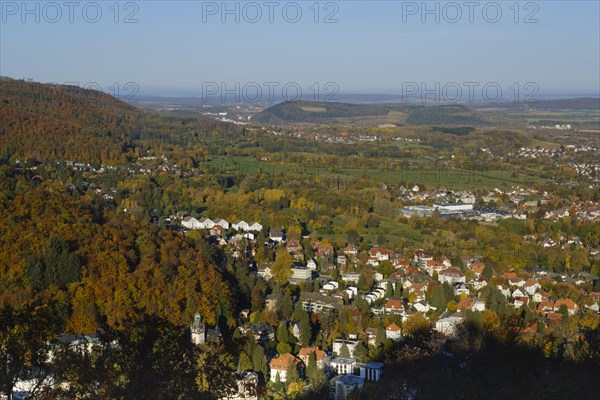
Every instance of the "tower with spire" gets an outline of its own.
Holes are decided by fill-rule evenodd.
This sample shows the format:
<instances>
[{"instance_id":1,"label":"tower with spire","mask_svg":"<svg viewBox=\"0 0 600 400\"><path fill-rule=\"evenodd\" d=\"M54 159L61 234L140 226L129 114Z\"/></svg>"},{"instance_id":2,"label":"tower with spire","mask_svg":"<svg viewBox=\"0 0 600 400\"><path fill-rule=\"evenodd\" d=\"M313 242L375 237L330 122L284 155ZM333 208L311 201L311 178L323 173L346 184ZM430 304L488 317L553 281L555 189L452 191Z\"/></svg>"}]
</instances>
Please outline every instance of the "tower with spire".
<instances>
[{"instance_id":1,"label":"tower with spire","mask_svg":"<svg viewBox=\"0 0 600 400\"><path fill-rule=\"evenodd\" d=\"M201 316L199 312L197 312L194 317L194 320L190 327L191 333L191 339L193 343L197 345L204 344L206 340L206 327L201 320Z\"/></svg>"}]
</instances>

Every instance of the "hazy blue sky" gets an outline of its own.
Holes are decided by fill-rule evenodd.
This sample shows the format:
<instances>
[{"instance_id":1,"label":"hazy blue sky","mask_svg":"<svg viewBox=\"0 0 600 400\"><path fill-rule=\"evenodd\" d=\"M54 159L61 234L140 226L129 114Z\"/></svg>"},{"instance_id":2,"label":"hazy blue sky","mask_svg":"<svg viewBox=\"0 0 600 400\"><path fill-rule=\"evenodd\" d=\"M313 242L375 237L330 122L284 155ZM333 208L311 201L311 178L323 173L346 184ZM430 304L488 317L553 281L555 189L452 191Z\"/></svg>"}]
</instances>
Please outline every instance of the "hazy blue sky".
<instances>
[{"instance_id":1,"label":"hazy blue sky","mask_svg":"<svg viewBox=\"0 0 600 400\"><path fill-rule=\"evenodd\" d=\"M319 1L320 12L315 23L314 1L274 2L273 22L269 21L269 6L260 0L244 8L245 2L226 2L229 9L238 6L240 22L235 22L236 14L222 15L223 2L181 1L143 1L119 3L119 14L115 15L114 1L75 2L72 17L62 0L48 6L45 2L27 2L27 7L34 12L27 15L20 2L2 1L0 33L0 74L16 78L29 78L44 82L97 82L105 90L113 83L136 82L143 94L196 94L205 82L229 83L297 82L305 89L313 83L336 82L340 92L394 93L400 91L404 83L495 82L507 89L512 83L536 82L541 92L600 92L600 1L546 1L533 2L519 2L515 9L514 1L478 2L470 8L463 2L427 2L428 9L438 7L439 24L435 14L423 15L422 2L382 1ZM297 23L288 22L296 17L295 4L299 4L302 14ZM256 14L258 4L263 16L255 24L250 21ZM325 23L326 16L333 12L337 23ZM124 23L131 12L138 23ZM95 4L99 4L102 15L97 17ZM503 15L497 18L497 4Z\"/></svg>"}]
</instances>

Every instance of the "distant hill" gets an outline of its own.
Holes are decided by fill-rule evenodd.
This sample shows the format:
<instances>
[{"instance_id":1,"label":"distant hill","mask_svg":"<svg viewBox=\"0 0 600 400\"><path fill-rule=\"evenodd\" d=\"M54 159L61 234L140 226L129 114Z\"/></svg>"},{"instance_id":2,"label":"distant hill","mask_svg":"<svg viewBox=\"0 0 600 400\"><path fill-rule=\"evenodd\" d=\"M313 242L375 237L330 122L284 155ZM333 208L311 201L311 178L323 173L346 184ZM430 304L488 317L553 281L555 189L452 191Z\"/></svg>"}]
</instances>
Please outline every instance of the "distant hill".
<instances>
[{"instance_id":1,"label":"distant hill","mask_svg":"<svg viewBox=\"0 0 600 400\"><path fill-rule=\"evenodd\" d=\"M76 161L111 164L127 162L135 152L140 140L183 141L183 134L192 130L227 128L226 124L211 120L191 119L187 121L162 118L156 115L144 112L105 93L73 86L37 83L28 81L0 77L0 150L2 154L21 159L33 158L39 161L51 159L68 159Z\"/></svg>"},{"instance_id":2,"label":"distant hill","mask_svg":"<svg viewBox=\"0 0 600 400\"><path fill-rule=\"evenodd\" d=\"M581 98L558 99L546 100L512 102L490 103L473 104L471 108L478 109L484 109L488 108L512 110L529 110L533 109L542 110L593 110L600 111L600 98L588 97Z\"/></svg>"},{"instance_id":3,"label":"distant hill","mask_svg":"<svg viewBox=\"0 0 600 400\"><path fill-rule=\"evenodd\" d=\"M485 121L468 108L461 105L445 105L423 106L388 104L357 104L297 101L293 102L288 101L272 106L253 116L252 122L277 125L282 124L305 123L330 124L347 124L349 118L356 124L372 122L402 124L406 123L417 125L483 125Z\"/></svg>"},{"instance_id":4,"label":"distant hill","mask_svg":"<svg viewBox=\"0 0 600 400\"><path fill-rule=\"evenodd\" d=\"M384 116L389 112L389 108L385 106L365 104L355 104L332 102L287 101L268 108L257 114L252 117L253 122L269 124L292 123L327 123L337 118L350 118L372 116Z\"/></svg>"}]
</instances>

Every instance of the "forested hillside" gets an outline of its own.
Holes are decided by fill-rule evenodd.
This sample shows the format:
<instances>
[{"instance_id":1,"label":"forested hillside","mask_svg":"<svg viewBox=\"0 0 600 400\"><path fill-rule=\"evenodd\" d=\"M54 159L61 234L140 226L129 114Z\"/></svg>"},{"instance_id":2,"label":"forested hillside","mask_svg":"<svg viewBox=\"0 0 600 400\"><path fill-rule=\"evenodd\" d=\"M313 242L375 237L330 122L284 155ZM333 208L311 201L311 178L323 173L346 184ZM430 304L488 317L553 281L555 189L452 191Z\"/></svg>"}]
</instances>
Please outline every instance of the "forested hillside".
<instances>
[{"instance_id":1,"label":"forested hillside","mask_svg":"<svg viewBox=\"0 0 600 400\"><path fill-rule=\"evenodd\" d=\"M44 84L0 77L0 157L25 160L31 158L37 161L61 160L112 165L131 161L151 150L165 150L165 145L187 145L204 132L215 130L223 132L237 132L236 128L231 125L208 119L173 120L146 113L105 93L72 86Z\"/></svg>"}]
</instances>

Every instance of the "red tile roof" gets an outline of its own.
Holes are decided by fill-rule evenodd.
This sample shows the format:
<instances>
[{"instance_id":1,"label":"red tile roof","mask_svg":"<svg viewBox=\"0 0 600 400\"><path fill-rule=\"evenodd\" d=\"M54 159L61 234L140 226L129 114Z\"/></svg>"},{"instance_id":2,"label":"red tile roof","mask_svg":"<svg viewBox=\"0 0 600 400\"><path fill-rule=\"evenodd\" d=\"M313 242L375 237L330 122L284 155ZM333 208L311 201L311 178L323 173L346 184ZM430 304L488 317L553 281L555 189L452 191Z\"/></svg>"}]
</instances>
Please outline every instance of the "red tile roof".
<instances>
[{"instance_id":1,"label":"red tile roof","mask_svg":"<svg viewBox=\"0 0 600 400\"><path fill-rule=\"evenodd\" d=\"M275 358L271 359L270 364L271 369L283 371L287 370L288 366L293 363L293 364L297 364L302 361L290 353L285 353Z\"/></svg>"},{"instance_id":2,"label":"red tile roof","mask_svg":"<svg viewBox=\"0 0 600 400\"><path fill-rule=\"evenodd\" d=\"M390 331L395 332L400 330L401 328L394 323L393 323L386 327L387 332L388 331Z\"/></svg>"}]
</instances>

